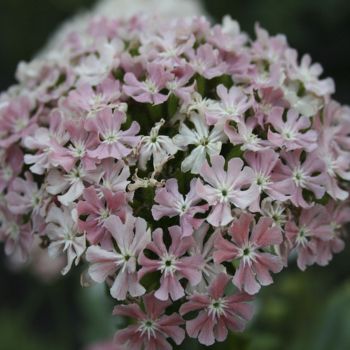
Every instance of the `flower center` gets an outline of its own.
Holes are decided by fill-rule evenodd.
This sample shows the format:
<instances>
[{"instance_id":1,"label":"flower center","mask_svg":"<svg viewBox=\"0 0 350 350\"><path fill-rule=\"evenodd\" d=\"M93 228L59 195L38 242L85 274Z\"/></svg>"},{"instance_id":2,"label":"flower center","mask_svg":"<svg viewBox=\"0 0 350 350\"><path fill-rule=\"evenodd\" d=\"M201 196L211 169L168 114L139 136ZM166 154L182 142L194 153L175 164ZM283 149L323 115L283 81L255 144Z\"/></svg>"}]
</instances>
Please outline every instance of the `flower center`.
<instances>
[{"instance_id":1,"label":"flower center","mask_svg":"<svg viewBox=\"0 0 350 350\"><path fill-rule=\"evenodd\" d=\"M270 177L260 173L256 175L256 183L260 188L260 190L266 189L271 182L270 181Z\"/></svg>"},{"instance_id":2,"label":"flower center","mask_svg":"<svg viewBox=\"0 0 350 350\"><path fill-rule=\"evenodd\" d=\"M294 170L292 178L295 183L298 187L304 187L305 185L305 175L303 171L300 167L299 167Z\"/></svg>"},{"instance_id":3,"label":"flower center","mask_svg":"<svg viewBox=\"0 0 350 350\"><path fill-rule=\"evenodd\" d=\"M223 315L225 315L226 302L225 299L221 298L217 299L213 299L211 303L208 307L208 312L213 318L217 318Z\"/></svg>"},{"instance_id":4,"label":"flower center","mask_svg":"<svg viewBox=\"0 0 350 350\"><path fill-rule=\"evenodd\" d=\"M145 334L147 334L147 338L150 339L151 337L156 338L156 332L158 328L157 324L154 320L148 319L141 321L138 330L141 334L142 337Z\"/></svg>"},{"instance_id":5,"label":"flower center","mask_svg":"<svg viewBox=\"0 0 350 350\"><path fill-rule=\"evenodd\" d=\"M118 133L113 130L111 130L106 133L102 135L103 141L104 143L111 144L117 142L119 137Z\"/></svg>"},{"instance_id":6,"label":"flower center","mask_svg":"<svg viewBox=\"0 0 350 350\"><path fill-rule=\"evenodd\" d=\"M146 79L144 82L144 84L147 90L151 93L153 93L153 94L158 92L158 88L156 84L151 80L150 79Z\"/></svg>"},{"instance_id":7,"label":"flower center","mask_svg":"<svg viewBox=\"0 0 350 350\"><path fill-rule=\"evenodd\" d=\"M162 263L160 267L161 272L165 274L167 276L168 274L173 275L176 271L177 270L176 265L176 257L172 255L166 254L162 259Z\"/></svg>"},{"instance_id":8,"label":"flower center","mask_svg":"<svg viewBox=\"0 0 350 350\"><path fill-rule=\"evenodd\" d=\"M299 245L305 246L308 242L308 237L309 237L311 233L309 229L307 227L303 226L299 229L299 231L296 239L296 243Z\"/></svg>"}]
</instances>

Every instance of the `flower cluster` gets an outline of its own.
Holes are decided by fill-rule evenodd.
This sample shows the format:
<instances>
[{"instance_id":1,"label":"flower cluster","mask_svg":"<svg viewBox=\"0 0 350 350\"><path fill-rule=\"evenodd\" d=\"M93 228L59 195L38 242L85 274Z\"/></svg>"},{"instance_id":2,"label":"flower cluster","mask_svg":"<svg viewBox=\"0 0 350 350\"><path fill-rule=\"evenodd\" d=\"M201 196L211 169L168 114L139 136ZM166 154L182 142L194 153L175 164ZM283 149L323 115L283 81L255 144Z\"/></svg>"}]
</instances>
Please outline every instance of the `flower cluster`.
<instances>
[{"instance_id":1,"label":"flower cluster","mask_svg":"<svg viewBox=\"0 0 350 350\"><path fill-rule=\"evenodd\" d=\"M83 31L70 33L62 43L47 54L29 63L20 63L17 73L18 84L0 96L0 239L4 242L5 252L22 260L27 259L36 235L52 256L66 256L65 274L81 261L86 264L90 278L97 283L106 283L117 304L113 313L135 320L130 326L116 333L116 349L171 349L173 343L181 344L186 335L208 346L227 337L228 330L242 331L253 314L251 301L261 288L273 282L273 274L280 273L294 257L301 271L313 264L326 265L344 246L342 227L350 218L348 195L350 176L350 110L331 99L333 80L320 78L323 69L306 54L300 60L283 35L272 36L256 25L256 40L250 39L231 18L226 17L221 25L211 26L204 16L166 21L147 16L136 16L129 20L93 19Z\"/></svg>"}]
</instances>

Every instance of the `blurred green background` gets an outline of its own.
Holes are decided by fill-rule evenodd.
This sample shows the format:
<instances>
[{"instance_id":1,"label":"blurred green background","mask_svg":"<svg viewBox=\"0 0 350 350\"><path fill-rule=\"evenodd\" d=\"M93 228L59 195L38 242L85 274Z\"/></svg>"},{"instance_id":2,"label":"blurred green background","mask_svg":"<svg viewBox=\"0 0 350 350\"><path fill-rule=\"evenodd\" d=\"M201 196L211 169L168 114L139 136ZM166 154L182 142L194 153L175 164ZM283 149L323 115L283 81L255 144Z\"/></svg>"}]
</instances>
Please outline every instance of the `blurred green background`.
<instances>
[{"instance_id":1,"label":"blurred green background","mask_svg":"<svg viewBox=\"0 0 350 350\"><path fill-rule=\"evenodd\" d=\"M348 245L347 250L338 255L327 268L313 267L301 274L294 265L276 277L274 285L264 288L257 301L257 314L248 331L241 335L231 335L227 342L211 347L211 349L242 350L350 350L350 250ZM112 303L105 295L103 288L81 288L79 283L81 270L77 269L67 277L44 283L28 271L15 272L10 270L0 252L0 350L80 350L88 343L112 335L119 321L111 316ZM326 75L335 78L337 88L336 98L344 103L350 103L350 0L344 0L236 0L206 0L207 11L217 20L227 13L240 22L243 30L253 33L253 25L257 21L272 33L285 33L290 44L302 53L310 53L314 60L322 63ZM14 83L14 73L18 61L30 59L44 44L58 24L80 9L90 7L94 0L0 0L0 91ZM179 348L195 350L202 349L194 343L188 342Z\"/></svg>"}]
</instances>

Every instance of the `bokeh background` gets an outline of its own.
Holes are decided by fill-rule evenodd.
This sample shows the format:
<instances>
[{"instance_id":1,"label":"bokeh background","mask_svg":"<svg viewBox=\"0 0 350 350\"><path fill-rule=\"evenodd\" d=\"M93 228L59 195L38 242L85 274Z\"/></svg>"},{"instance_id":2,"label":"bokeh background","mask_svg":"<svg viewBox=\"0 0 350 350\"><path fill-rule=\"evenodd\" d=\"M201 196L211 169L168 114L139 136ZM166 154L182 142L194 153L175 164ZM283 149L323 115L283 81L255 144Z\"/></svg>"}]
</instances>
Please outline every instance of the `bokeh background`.
<instances>
[{"instance_id":1,"label":"bokeh background","mask_svg":"<svg viewBox=\"0 0 350 350\"><path fill-rule=\"evenodd\" d=\"M327 268L312 267L302 274L294 265L275 278L275 284L264 289L257 301L257 315L244 335L233 335L223 344L218 344L210 349L242 350L350 350L350 249L348 248L336 257ZM81 288L79 284L81 269L77 269L67 277L44 281L26 269L14 269L5 261L0 248L0 350L81 350L87 344L112 335L119 321L110 315L113 304L105 295L103 288ZM336 98L343 103L350 104L350 0L206 0L205 5L209 14L217 21L225 14L229 14L240 22L242 29L253 35L254 22L258 22L272 33L285 33L290 44L302 53L310 53L314 60L322 63L326 76L332 76L336 82ZM0 0L0 91L13 84L16 65L21 60L29 60L45 43L55 28L64 20L80 10L92 5L95 0ZM195 350L201 349L197 344L189 342L179 348Z\"/></svg>"}]
</instances>

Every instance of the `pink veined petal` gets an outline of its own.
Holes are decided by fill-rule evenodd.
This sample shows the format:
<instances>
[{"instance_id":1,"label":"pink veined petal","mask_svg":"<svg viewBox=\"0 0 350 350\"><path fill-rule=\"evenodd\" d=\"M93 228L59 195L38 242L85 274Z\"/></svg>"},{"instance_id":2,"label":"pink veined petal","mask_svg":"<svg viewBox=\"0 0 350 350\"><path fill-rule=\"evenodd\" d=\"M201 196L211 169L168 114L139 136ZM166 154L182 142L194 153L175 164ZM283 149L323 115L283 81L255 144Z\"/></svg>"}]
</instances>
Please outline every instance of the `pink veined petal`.
<instances>
[{"instance_id":1,"label":"pink veined petal","mask_svg":"<svg viewBox=\"0 0 350 350\"><path fill-rule=\"evenodd\" d=\"M255 276L250 266L246 263L241 262L233 278L233 283L241 290L243 290L249 294L252 295L256 294L260 289L260 284L256 281Z\"/></svg>"}]
</instances>

